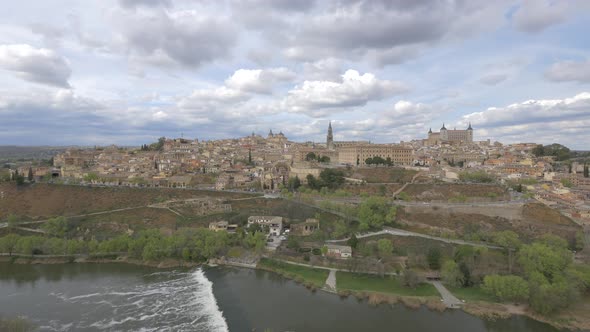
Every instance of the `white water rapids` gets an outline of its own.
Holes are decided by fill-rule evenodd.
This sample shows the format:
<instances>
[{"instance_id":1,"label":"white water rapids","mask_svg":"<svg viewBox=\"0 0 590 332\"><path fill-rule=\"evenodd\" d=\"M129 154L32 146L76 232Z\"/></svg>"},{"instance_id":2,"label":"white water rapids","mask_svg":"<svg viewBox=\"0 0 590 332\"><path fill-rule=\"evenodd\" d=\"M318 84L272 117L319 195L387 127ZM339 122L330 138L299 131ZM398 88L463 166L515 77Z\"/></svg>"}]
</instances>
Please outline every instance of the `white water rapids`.
<instances>
[{"instance_id":1,"label":"white water rapids","mask_svg":"<svg viewBox=\"0 0 590 332\"><path fill-rule=\"evenodd\" d=\"M89 293L72 296L62 293L51 293L55 298L57 302L61 301L90 309L82 314L76 322L51 321L48 325L40 326L40 330L61 331L72 330L119 331L123 330L144 331L208 331L228 332L228 325L218 306L212 290L212 283L205 275L201 268L191 272L158 272L144 276L147 281L136 285L110 285L101 289L93 288Z\"/></svg>"}]
</instances>

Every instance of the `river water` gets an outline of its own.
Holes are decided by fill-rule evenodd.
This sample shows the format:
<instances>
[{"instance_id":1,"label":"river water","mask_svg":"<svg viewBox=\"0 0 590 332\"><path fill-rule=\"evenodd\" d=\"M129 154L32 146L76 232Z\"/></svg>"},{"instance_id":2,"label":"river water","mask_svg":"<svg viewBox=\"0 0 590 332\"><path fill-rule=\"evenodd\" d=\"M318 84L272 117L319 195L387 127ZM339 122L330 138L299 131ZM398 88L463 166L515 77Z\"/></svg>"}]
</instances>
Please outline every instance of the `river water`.
<instances>
[{"instance_id":1,"label":"river water","mask_svg":"<svg viewBox=\"0 0 590 332\"><path fill-rule=\"evenodd\" d=\"M401 305L370 306L351 297L346 299L323 292L312 293L304 287L270 272L232 268L217 268L162 270L123 264L16 265L0 262L0 316L23 316L40 327L41 331L263 331L431 331L503 331L556 331L552 327L523 317L515 317L506 320L486 321L457 310L440 313L423 308L416 310L408 309Z\"/></svg>"}]
</instances>

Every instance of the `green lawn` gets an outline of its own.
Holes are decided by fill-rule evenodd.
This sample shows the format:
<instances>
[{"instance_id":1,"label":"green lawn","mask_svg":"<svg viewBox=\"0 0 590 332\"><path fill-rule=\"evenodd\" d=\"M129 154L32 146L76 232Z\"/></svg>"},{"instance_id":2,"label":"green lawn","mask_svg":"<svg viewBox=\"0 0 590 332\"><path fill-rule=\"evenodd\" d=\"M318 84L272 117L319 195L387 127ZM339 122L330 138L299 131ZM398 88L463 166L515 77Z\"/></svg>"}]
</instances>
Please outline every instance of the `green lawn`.
<instances>
[{"instance_id":1,"label":"green lawn","mask_svg":"<svg viewBox=\"0 0 590 332\"><path fill-rule=\"evenodd\" d=\"M295 265L282 262L266 258L262 258L259 262L257 266L269 269L281 274L297 279L302 279L306 282L310 282L315 286L319 288L323 287L328 276L329 272L328 270L318 269Z\"/></svg>"},{"instance_id":2,"label":"green lawn","mask_svg":"<svg viewBox=\"0 0 590 332\"><path fill-rule=\"evenodd\" d=\"M481 288L477 286L473 287L454 287L446 286L449 291L454 295L461 300L470 301L479 301L494 302L498 302L494 297L484 292Z\"/></svg>"},{"instance_id":3,"label":"green lawn","mask_svg":"<svg viewBox=\"0 0 590 332\"><path fill-rule=\"evenodd\" d=\"M394 276L390 276L380 277L376 275L352 273L339 271L336 275L338 290L368 291L394 294L406 296L439 296L439 294L435 288L435 287L427 283L421 284L414 289L409 288L404 286L399 278Z\"/></svg>"}]
</instances>

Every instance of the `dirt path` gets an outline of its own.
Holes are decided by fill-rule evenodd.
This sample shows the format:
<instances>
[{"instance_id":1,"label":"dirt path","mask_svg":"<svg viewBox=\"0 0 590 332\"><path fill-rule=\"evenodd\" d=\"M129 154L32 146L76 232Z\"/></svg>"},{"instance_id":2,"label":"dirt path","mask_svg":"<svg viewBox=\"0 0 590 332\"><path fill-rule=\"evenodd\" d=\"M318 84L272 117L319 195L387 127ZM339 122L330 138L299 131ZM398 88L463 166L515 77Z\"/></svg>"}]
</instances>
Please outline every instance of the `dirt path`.
<instances>
[{"instance_id":1,"label":"dirt path","mask_svg":"<svg viewBox=\"0 0 590 332\"><path fill-rule=\"evenodd\" d=\"M419 172L414 175L409 183L408 182L404 183L404 185L399 189L395 192L393 193L392 197L394 198L404 190L409 184L413 184L416 178L420 175L421 175L421 172Z\"/></svg>"}]
</instances>

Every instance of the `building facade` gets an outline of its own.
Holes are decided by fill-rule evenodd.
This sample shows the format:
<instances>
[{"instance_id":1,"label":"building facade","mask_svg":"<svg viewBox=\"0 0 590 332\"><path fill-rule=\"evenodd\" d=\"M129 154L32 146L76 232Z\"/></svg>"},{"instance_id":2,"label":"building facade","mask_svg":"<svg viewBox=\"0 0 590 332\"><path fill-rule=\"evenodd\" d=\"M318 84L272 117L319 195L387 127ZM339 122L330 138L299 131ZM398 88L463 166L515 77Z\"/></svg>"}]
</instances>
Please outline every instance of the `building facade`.
<instances>
[{"instance_id":1,"label":"building facade","mask_svg":"<svg viewBox=\"0 0 590 332\"><path fill-rule=\"evenodd\" d=\"M412 149L400 145L392 144L366 144L362 145L355 145L339 148L339 162L343 164L347 164L360 166L364 166L366 159L376 157L378 156L384 159L390 158L393 161L394 165L412 165L414 157Z\"/></svg>"},{"instance_id":2,"label":"building facade","mask_svg":"<svg viewBox=\"0 0 590 332\"><path fill-rule=\"evenodd\" d=\"M463 130L459 130L455 129L450 130L446 128L444 123L439 132L433 132L431 128L428 133L427 144L430 145L438 145L445 142L473 143L473 129L470 122L467 129Z\"/></svg>"}]
</instances>

